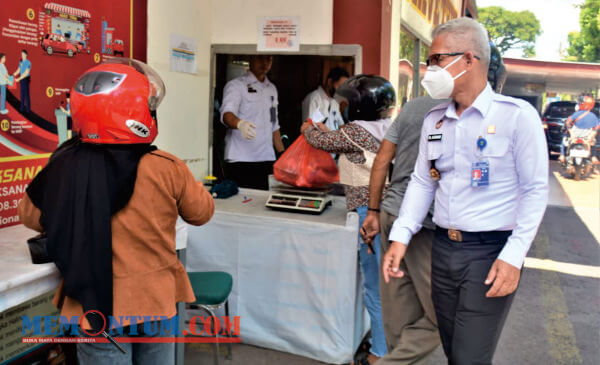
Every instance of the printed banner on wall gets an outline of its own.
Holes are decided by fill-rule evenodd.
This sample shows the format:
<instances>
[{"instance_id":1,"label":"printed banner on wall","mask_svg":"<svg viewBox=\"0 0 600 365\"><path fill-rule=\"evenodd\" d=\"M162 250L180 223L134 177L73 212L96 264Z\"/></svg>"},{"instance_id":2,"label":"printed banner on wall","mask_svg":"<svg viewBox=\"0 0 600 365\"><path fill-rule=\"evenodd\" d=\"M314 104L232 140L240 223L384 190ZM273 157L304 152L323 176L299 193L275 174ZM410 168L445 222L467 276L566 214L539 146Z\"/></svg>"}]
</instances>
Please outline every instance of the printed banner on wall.
<instances>
[{"instance_id":1,"label":"printed banner on wall","mask_svg":"<svg viewBox=\"0 0 600 365\"><path fill-rule=\"evenodd\" d=\"M3 3L0 21L0 228L19 223L16 217L16 206L32 178L31 169L36 173L44 166L51 152L71 134L69 90L79 75L92 66L113 57L133 57L145 61L146 37L146 0L114 0L106 1L84 0L58 0L54 2L39 0L22 0Z\"/></svg>"}]
</instances>

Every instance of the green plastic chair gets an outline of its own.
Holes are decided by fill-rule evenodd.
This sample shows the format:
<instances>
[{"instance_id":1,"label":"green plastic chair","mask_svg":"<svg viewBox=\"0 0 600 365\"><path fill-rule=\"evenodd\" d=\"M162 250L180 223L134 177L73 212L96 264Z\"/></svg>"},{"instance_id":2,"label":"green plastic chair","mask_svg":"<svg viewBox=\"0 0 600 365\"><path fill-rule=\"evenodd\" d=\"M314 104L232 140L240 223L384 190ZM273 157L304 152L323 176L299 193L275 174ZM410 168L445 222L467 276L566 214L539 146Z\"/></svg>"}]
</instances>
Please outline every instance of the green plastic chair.
<instances>
[{"instance_id":1,"label":"green plastic chair","mask_svg":"<svg viewBox=\"0 0 600 365\"><path fill-rule=\"evenodd\" d=\"M213 318L213 323L218 320L213 311L225 307L225 315L229 317L229 310L228 299L232 290L233 278L229 273L216 271L214 272L187 272L196 298L196 302L187 305L189 309L200 309L204 311ZM218 333L216 333L217 341L215 341L214 354L215 364L219 365L219 354ZM227 359L231 359L232 353L232 345L230 341L228 344L228 352Z\"/></svg>"}]
</instances>

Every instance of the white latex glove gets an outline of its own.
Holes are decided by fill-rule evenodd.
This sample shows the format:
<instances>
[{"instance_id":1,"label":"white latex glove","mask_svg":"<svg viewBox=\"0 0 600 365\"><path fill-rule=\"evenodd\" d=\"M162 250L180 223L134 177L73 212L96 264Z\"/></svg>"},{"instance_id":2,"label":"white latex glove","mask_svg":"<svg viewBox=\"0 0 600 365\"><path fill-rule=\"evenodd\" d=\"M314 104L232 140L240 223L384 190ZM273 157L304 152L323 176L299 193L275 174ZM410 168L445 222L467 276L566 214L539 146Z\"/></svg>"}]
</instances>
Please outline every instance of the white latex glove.
<instances>
[{"instance_id":1,"label":"white latex glove","mask_svg":"<svg viewBox=\"0 0 600 365\"><path fill-rule=\"evenodd\" d=\"M237 128L245 139L250 140L254 139L256 136L256 125L253 123L249 121L245 120L240 120L237 125Z\"/></svg>"}]
</instances>

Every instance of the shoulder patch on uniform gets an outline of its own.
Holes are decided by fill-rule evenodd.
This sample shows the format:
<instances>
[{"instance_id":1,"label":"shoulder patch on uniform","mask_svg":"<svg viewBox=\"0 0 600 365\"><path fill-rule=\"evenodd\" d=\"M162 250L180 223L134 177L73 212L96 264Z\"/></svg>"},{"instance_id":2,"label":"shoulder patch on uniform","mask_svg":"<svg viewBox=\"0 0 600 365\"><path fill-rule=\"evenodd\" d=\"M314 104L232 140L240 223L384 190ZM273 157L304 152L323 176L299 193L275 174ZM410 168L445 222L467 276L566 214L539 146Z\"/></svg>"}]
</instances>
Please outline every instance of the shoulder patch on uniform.
<instances>
[{"instance_id":1,"label":"shoulder patch on uniform","mask_svg":"<svg viewBox=\"0 0 600 365\"><path fill-rule=\"evenodd\" d=\"M453 100L449 100L449 101L442 102L438 104L431 108L430 113L437 110L442 110L443 108L444 112L448 107L452 101Z\"/></svg>"},{"instance_id":2,"label":"shoulder patch on uniform","mask_svg":"<svg viewBox=\"0 0 600 365\"><path fill-rule=\"evenodd\" d=\"M246 84L245 78L243 79L238 77L231 80L226 83L225 87L230 86L243 86L245 87L247 83Z\"/></svg>"},{"instance_id":3,"label":"shoulder patch on uniform","mask_svg":"<svg viewBox=\"0 0 600 365\"><path fill-rule=\"evenodd\" d=\"M526 100L520 99L500 94L495 94L494 99L494 101L511 104L520 107L524 105L530 105Z\"/></svg>"},{"instance_id":4,"label":"shoulder patch on uniform","mask_svg":"<svg viewBox=\"0 0 600 365\"><path fill-rule=\"evenodd\" d=\"M424 124L434 126L439 120L443 118L446 112L447 106L448 108L449 103L444 103L445 107L441 107L441 105L439 105L435 107L426 114L424 118Z\"/></svg>"},{"instance_id":5,"label":"shoulder patch on uniform","mask_svg":"<svg viewBox=\"0 0 600 365\"><path fill-rule=\"evenodd\" d=\"M501 103L505 105L511 105L515 107L515 110L520 110L524 112L535 114L539 117L539 115L535 107L531 104L525 100L499 94L497 94L493 101Z\"/></svg>"}]
</instances>

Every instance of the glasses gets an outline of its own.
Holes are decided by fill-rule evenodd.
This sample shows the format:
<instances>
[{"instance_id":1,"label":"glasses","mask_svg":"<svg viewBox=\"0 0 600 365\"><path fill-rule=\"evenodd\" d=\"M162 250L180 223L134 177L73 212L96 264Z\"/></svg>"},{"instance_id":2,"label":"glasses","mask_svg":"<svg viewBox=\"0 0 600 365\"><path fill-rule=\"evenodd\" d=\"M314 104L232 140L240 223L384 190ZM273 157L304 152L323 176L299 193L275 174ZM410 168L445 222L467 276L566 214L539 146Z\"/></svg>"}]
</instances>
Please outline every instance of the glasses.
<instances>
[{"instance_id":1,"label":"glasses","mask_svg":"<svg viewBox=\"0 0 600 365\"><path fill-rule=\"evenodd\" d=\"M426 64L427 66L434 65L438 65L440 60L440 57L445 56L455 56L462 55L466 52L452 52L448 53L438 53L430 55L427 59ZM479 56L474 55L473 57L478 60L480 60Z\"/></svg>"}]
</instances>

